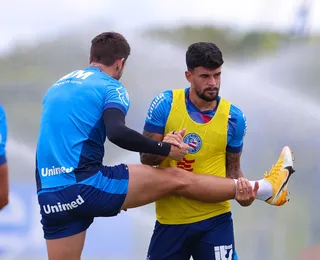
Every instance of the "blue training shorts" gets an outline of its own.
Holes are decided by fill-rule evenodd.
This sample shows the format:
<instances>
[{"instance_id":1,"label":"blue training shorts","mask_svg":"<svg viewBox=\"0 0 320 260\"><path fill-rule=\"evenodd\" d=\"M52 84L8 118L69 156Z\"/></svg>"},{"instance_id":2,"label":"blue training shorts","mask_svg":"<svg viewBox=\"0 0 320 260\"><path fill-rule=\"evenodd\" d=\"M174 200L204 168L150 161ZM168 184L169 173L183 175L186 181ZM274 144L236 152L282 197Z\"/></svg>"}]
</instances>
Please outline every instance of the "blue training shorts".
<instances>
[{"instance_id":1,"label":"blue training shorts","mask_svg":"<svg viewBox=\"0 0 320 260\"><path fill-rule=\"evenodd\" d=\"M123 164L115 166L103 166L98 173L78 183L69 186L42 190L38 192L38 201L41 209L40 212L42 217L41 221L43 228L45 239L56 239L71 236L85 231L92 223L95 217L107 217L117 215L120 211L125 199L128 190L129 176L128 167Z\"/></svg>"},{"instance_id":2,"label":"blue training shorts","mask_svg":"<svg viewBox=\"0 0 320 260\"><path fill-rule=\"evenodd\" d=\"M149 247L147 260L189 260L191 257L195 260L239 260L235 251L234 231L231 211L230 212L205 220L189 224L172 225L160 224L157 220L156 223Z\"/></svg>"}]
</instances>

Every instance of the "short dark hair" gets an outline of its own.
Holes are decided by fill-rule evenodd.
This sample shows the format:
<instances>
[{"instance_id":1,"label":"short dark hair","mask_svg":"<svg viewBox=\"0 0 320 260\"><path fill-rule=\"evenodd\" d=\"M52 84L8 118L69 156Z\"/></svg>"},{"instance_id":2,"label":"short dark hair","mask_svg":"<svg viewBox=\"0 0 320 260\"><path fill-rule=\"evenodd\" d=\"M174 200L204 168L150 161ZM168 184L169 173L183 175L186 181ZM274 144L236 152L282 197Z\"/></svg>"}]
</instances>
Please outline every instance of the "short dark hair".
<instances>
[{"instance_id":1,"label":"short dark hair","mask_svg":"<svg viewBox=\"0 0 320 260\"><path fill-rule=\"evenodd\" d=\"M224 62L221 50L213 43L211 42L196 42L198 43L194 43L188 47L186 54L186 62L188 70L193 70L197 67L203 67L207 69L213 70L219 68Z\"/></svg>"},{"instance_id":2,"label":"short dark hair","mask_svg":"<svg viewBox=\"0 0 320 260\"><path fill-rule=\"evenodd\" d=\"M124 58L126 60L130 54L130 46L124 36L119 33L113 32L103 32L92 39L91 44L89 62L97 62L107 66L113 65L116 61L116 60Z\"/></svg>"}]
</instances>

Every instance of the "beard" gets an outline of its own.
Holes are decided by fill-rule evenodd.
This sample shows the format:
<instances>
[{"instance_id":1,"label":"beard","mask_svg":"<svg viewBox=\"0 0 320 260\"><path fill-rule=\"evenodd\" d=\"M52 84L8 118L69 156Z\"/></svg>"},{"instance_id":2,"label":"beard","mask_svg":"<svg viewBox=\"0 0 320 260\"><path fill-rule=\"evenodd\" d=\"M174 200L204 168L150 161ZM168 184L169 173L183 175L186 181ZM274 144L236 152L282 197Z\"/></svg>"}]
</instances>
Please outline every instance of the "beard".
<instances>
[{"instance_id":1,"label":"beard","mask_svg":"<svg viewBox=\"0 0 320 260\"><path fill-rule=\"evenodd\" d=\"M219 88L215 87L211 88L208 88L201 92L196 89L196 93L198 96L200 98L205 101L210 102L217 100L217 99L219 95ZM212 92L213 91L215 92Z\"/></svg>"}]
</instances>

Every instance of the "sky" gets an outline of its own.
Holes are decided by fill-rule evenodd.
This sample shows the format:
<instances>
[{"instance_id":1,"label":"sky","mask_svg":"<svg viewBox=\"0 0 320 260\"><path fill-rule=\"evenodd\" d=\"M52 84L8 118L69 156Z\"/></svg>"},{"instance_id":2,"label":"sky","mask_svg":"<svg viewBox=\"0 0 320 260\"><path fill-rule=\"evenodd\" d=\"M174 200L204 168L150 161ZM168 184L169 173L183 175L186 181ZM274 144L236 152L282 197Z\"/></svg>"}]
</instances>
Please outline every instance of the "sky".
<instances>
[{"instance_id":1,"label":"sky","mask_svg":"<svg viewBox=\"0 0 320 260\"><path fill-rule=\"evenodd\" d=\"M25 40L31 42L36 42L44 37L54 36L73 27L78 27L81 32L86 30L84 24L97 20L104 21L111 21L120 28L131 30L137 27L144 27L154 25L176 26L185 22L230 25L240 29L265 28L280 30L287 30L293 25L296 9L303 0L199 0L195 1L187 0L116 0L92 0L88 1L80 0L31 0L25 1L15 0L1 2L0 31L0 51L4 50L17 41ZM312 4L309 23L311 31L320 31L320 0L309 0Z\"/></svg>"}]
</instances>

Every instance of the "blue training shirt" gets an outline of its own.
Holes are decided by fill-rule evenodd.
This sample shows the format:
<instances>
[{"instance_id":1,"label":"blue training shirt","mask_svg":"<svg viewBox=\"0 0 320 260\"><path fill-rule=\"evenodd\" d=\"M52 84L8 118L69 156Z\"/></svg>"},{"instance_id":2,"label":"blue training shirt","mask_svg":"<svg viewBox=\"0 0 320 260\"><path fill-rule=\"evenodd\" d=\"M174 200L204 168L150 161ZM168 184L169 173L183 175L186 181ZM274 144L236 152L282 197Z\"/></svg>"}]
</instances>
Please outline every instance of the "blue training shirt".
<instances>
[{"instance_id":1,"label":"blue training shirt","mask_svg":"<svg viewBox=\"0 0 320 260\"><path fill-rule=\"evenodd\" d=\"M153 133L164 134L165 126L171 109L173 98L173 94L172 90L167 90L155 97L152 102L149 108L145 123L144 130L148 131ZM228 125L228 137L226 151L232 153L240 153L242 150L244 137L246 133L247 124L245 115L243 113L240 109L233 105L231 105L229 118ZM218 106L213 110L205 111L200 111L191 101L189 97L189 88L185 88L186 98L186 104L187 110L191 118L198 123L205 123L211 120L215 113ZM218 104L219 106L220 97L218 97Z\"/></svg>"},{"instance_id":2,"label":"blue training shirt","mask_svg":"<svg viewBox=\"0 0 320 260\"><path fill-rule=\"evenodd\" d=\"M43 106L40 124L36 157L36 173L37 187L38 191L42 189L58 187L70 185L81 181L90 177L99 171L102 164L104 153L104 143L106 139L106 134L103 116L104 110L108 108L116 108L121 110L125 116L129 109L130 103L128 94L126 90L119 81L112 78L97 68L90 67L84 70L76 70L58 80L47 92L43 100Z\"/></svg>"},{"instance_id":3,"label":"blue training shirt","mask_svg":"<svg viewBox=\"0 0 320 260\"><path fill-rule=\"evenodd\" d=\"M7 133L7 125L5 112L3 107L0 104L0 165L2 165L6 163L7 162L6 157L6 152L5 147L6 149Z\"/></svg>"}]
</instances>

